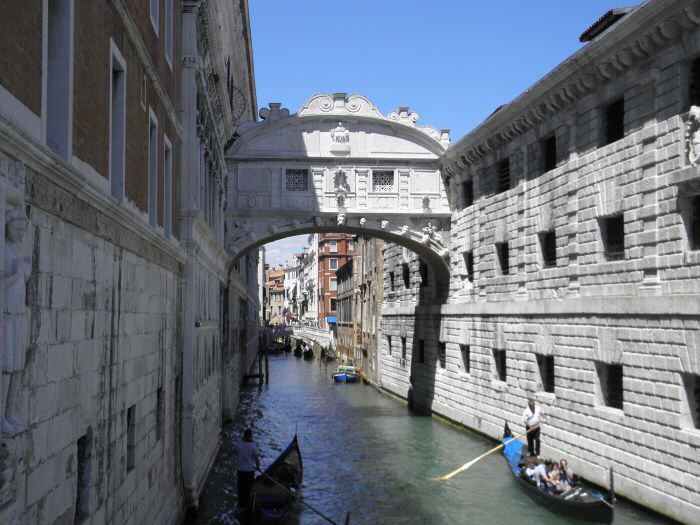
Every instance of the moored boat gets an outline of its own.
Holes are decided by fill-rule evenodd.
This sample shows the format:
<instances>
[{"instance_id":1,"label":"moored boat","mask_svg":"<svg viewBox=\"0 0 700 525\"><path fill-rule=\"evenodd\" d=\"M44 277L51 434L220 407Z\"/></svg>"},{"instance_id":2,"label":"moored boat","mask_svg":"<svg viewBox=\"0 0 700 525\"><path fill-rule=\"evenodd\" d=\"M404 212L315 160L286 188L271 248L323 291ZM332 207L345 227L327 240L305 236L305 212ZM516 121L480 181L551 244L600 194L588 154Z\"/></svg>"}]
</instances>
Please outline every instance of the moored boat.
<instances>
[{"instance_id":1,"label":"moored boat","mask_svg":"<svg viewBox=\"0 0 700 525\"><path fill-rule=\"evenodd\" d=\"M293 353L295 357L301 357L303 354L302 346L301 346L300 342L297 342L297 344L294 349Z\"/></svg>"},{"instance_id":2,"label":"moored boat","mask_svg":"<svg viewBox=\"0 0 700 525\"><path fill-rule=\"evenodd\" d=\"M303 358L309 360L314 358L314 354L313 349L309 346L307 346L303 353Z\"/></svg>"},{"instance_id":3,"label":"moored boat","mask_svg":"<svg viewBox=\"0 0 700 525\"><path fill-rule=\"evenodd\" d=\"M610 486L609 493L605 495L590 490L578 484L574 485L573 490L566 493L556 494L548 491L526 478L521 473L525 468L525 459L523 455L523 443L517 439L513 439L511 432L506 422L502 442L504 443L503 454L508 464L510 472L515 480L531 498L539 504L556 513L569 517L599 523L611 523L613 519L615 498L614 493L612 468L610 472Z\"/></svg>"},{"instance_id":4,"label":"moored boat","mask_svg":"<svg viewBox=\"0 0 700 525\"><path fill-rule=\"evenodd\" d=\"M287 447L273 462L265 471L256 477L252 486L250 503L244 508L238 508L236 513L239 518L246 519L253 523L268 524L280 523L286 520L293 509L296 501L300 494L303 476L303 464L296 433L294 437Z\"/></svg>"},{"instance_id":5,"label":"moored boat","mask_svg":"<svg viewBox=\"0 0 700 525\"><path fill-rule=\"evenodd\" d=\"M336 383L354 383L359 381L359 377L355 368L353 365L341 364L336 369L332 376Z\"/></svg>"}]
</instances>

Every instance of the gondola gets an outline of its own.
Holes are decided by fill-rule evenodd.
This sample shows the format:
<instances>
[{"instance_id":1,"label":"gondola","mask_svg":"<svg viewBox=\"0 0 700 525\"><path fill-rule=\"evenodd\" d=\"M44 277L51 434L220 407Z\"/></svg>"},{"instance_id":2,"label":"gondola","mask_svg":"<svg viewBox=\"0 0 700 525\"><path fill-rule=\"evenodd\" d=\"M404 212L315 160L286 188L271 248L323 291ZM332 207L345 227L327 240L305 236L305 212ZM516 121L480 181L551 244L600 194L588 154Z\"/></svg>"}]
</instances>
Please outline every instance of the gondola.
<instances>
[{"instance_id":1,"label":"gondola","mask_svg":"<svg viewBox=\"0 0 700 525\"><path fill-rule=\"evenodd\" d=\"M614 494L612 468L610 472L610 487L608 495L605 495L591 491L578 484L574 486L574 490L568 493L559 495L548 492L520 475L525 466L526 459L523 455L524 444L518 439L512 440L512 434L506 422L502 440L504 444L503 453L513 477L520 487L536 502L554 512L569 517L599 523L611 523L613 519L615 498Z\"/></svg>"},{"instance_id":2,"label":"gondola","mask_svg":"<svg viewBox=\"0 0 700 525\"><path fill-rule=\"evenodd\" d=\"M313 349L309 346L304 350L303 355L304 359L309 360L313 359L314 358L314 354Z\"/></svg>"},{"instance_id":3,"label":"gondola","mask_svg":"<svg viewBox=\"0 0 700 525\"><path fill-rule=\"evenodd\" d=\"M302 357L303 353L301 346L301 344L297 344L294 349L294 351L293 353L295 357Z\"/></svg>"},{"instance_id":4,"label":"gondola","mask_svg":"<svg viewBox=\"0 0 700 525\"><path fill-rule=\"evenodd\" d=\"M251 498L247 507L237 509L236 516L247 522L259 524L273 524L285 522L293 510L297 498L301 489L303 474L303 464L296 433L293 439L284 451L280 454L266 470L255 478L251 491Z\"/></svg>"}]
</instances>

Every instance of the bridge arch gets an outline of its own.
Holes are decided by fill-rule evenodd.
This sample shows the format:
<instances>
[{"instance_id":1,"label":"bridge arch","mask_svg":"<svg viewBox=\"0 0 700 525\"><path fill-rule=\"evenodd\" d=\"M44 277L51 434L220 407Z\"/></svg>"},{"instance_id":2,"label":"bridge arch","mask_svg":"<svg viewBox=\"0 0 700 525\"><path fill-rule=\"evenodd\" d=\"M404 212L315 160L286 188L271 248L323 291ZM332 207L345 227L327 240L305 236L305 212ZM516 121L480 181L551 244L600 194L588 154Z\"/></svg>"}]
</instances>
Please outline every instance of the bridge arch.
<instances>
[{"instance_id":1,"label":"bridge arch","mask_svg":"<svg viewBox=\"0 0 700 525\"><path fill-rule=\"evenodd\" d=\"M310 233L346 233L383 239L408 248L422 256L434 271L438 292L445 292L449 285L450 210L438 160L449 144L449 131L416 125L420 117L407 107L400 107L385 117L365 96L335 93L314 95L293 115L279 104L272 104L260 111L261 122L246 122L237 128L237 138L227 153L228 170L225 219L225 247L234 259L258 246L289 236Z\"/></svg>"}]
</instances>

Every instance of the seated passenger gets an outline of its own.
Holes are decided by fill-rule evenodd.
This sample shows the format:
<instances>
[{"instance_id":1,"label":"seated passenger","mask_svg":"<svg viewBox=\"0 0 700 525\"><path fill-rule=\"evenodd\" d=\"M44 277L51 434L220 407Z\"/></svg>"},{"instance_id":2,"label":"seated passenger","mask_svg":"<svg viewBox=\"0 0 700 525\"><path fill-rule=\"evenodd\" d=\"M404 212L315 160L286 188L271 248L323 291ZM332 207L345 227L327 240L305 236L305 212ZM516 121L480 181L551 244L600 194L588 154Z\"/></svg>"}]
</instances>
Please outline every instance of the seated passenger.
<instances>
[{"instance_id":1,"label":"seated passenger","mask_svg":"<svg viewBox=\"0 0 700 525\"><path fill-rule=\"evenodd\" d=\"M545 468L543 464L537 464L534 457L530 457L528 460L527 467L525 470L525 475L530 481L534 482L537 486L541 488L547 479L547 473Z\"/></svg>"},{"instance_id":2,"label":"seated passenger","mask_svg":"<svg viewBox=\"0 0 700 525\"><path fill-rule=\"evenodd\" d=\"M574 477L573 470L569 467L566 459L561 459L559 463L558 468L561 480L573 486L574 481Z\"/></svg>"},{"instance_id":3,"label":"seated passenger","mask_svg":"<svg viewBox=\"0 0 700 525\"><path fill-rule=\"evenodd\" d=\"M562 480L560 476L559 470L553 469L548 478L548 482L552 491L553 492L559 494L565 494L573 489L568 482Z\"/></svg>"}]
</instances>

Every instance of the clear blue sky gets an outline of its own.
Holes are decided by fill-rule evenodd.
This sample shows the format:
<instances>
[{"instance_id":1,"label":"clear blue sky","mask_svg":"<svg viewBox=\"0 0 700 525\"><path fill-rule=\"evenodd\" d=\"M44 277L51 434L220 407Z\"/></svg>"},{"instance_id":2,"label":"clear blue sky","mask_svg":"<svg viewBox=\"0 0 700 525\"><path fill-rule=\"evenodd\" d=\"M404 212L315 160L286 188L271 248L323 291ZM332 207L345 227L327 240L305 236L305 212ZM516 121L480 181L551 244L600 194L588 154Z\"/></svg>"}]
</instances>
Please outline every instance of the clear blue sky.
<instances>
[{"instance_id":1,"label":"clear blue sky","mask_svg":"<svg viewBox=\"0 0 700 525\"><path fill-rule=\"evenodd\" d=\"M581 47L578 36L610 8L632 5L640 2L627 0L447 0L439 1L411 0L357 0L345 1L295 0L250 0L250 9L258 105L263 108L270 102L280 102L293 113L313 94L321 92L362 93L377 105L384 115L399 106L409 106L421 116L419 124L429 124L437 128L450 128L452 141L456 141L486 118L496 107L513 99ZM268 245L268 260L275 265L305 244L305 236Z\"/></svg>"}]
</instances>

